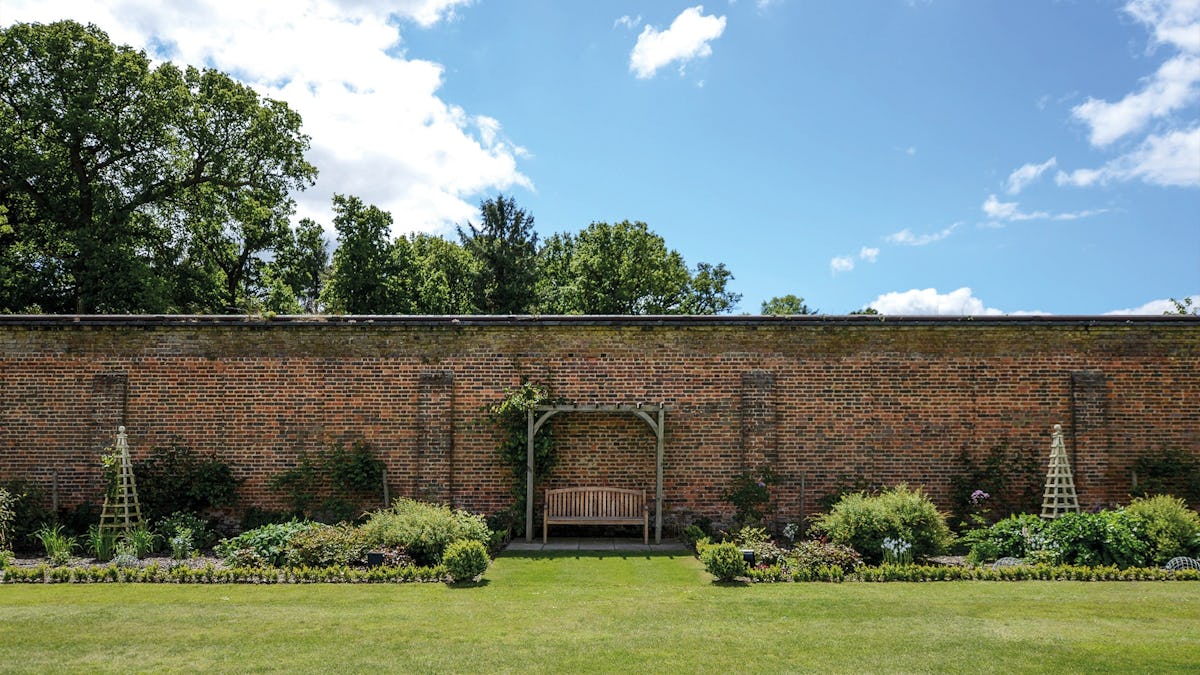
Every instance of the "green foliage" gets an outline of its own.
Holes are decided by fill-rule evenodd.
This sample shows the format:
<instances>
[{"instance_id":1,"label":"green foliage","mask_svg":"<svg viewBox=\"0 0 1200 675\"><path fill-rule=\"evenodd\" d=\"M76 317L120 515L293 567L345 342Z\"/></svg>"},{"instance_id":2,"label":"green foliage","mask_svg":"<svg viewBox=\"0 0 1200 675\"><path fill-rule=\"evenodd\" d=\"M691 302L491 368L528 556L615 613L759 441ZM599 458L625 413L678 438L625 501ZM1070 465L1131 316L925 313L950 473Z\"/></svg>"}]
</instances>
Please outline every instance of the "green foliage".
<instances>
[{"instance_id":1,"label":"green foliage","mask_svg":"<svg viewBox=\"0 0 1200 675\"><path fill-rule=\"evenodd\" d=\"M401 312L399 305L403 299L396 296L389 280L399 272L389 237L393 216L373 205L366 205L357 197L337 194L333 196L334 226L338 234L338 245L333 255L331 272L324 290L323 302L334 312L353 314L384 314Z\"/></svg>"},{"instance_id":2,"label":"green foliage","mask_svg":"<svg viewBox=\"0 0 1200 675\"><path fill-rule=\"evenodd\" d=\"M316 520L341 521L351 520L362 511L355 504L362 502L381 489L385 466L383 462L375 458L373 448L366 442L358 441L347 451L342 444L332 444L326 452L317 458L302 450L299 454L297 464L273 477L269 483L272 488L285 492L295 513L304 514Z\"/></svg>"},{"instance_id":3,"label":"green foliage","mask_svg":"<svg viewBox=\"0 0 1200 675\"><path fill-rule=\"evenodd\" d=\"M8 550L11 546L12 526L16 516L14 508L17 500L7 489L0 487L0 551Z\"/></svg>"},{"instance_id":4,"label":"green foliage","mask_svg":"<svg viewBox=\"0 0 1200 675\"><path fill-rule=\"evenodd\" d=\"M214 290L221 283L216 270L199 271L186 255L197 225L216 226L196 204L202 199L221 206L220 216L251 198L274 211L290 211L289 190L310 185L317 171L302 158L309 141L300 131L300 117L283 103L259 97L254 90L215 70L182 69L167 61L153 67L145 53L113 44L101 29L69 21L46 24L12 24L0 32L0 199L12 228L0 240L0 267L8 272L0 286L0 308L19 311L34 304L51 313L174 311Z\"/></svg>"},{"instance_id":5,"label":"green foliage","mask_svg":"<svg viewBox=\"0 0 1200 675\"><path fill-rule=\"evenodd\" d=\"M47 557L53 565L65 565L70 559L72 554L78 545L76 538L69 535L61 525L51 527L47 525L36 531L33 536L41 543Z\"/></svg>"},{"instance_id":6,"label":"green foliage","mask_svg":"<svg viewBox=\"0 0 1200 675\"><path fill-rule=\"evenodd\" d=\"M1138 522L1122 509L1093 513L1067 513L1048 523L1042 531L1047 543L1046 548L1054 552L1056 563L1087 566L1106 565L1115 565L1121 568L1141 566L1147 561L1148 545L1138 534Z\"/></svg>"},{"instance_id":7,"label":"green foliage","mask_svg":"<svg viewBox=\"0 0 1200 675\"><path fill-rule=\"evenodd\" d=\"M761 303L761 314L766 316L814 315L818 312L805 305L804 298L791 294L783 296L777 296Z\"/></svg>"},{"instance_id":8,"label":"green foliage","mask_svg":"<svg viewBox=\"0 0 1200 675\"><path fill-rule=\"evenodd\" d=\"M1168 495L1136 500L1127 508L1090 513L1067 513L1054 520L1045 520L1033 515L1010 516L992 526L967 532L963 538L970 546L969 561L980 563L1004 557L1012 557L1047 563L1090 566L1113 565L1122 569L1163 563L1177 555L1192 555L1200 551L1200 516L1182 501Z\"/></svg>"},{"instance_id":9,"label":"green foliage","mask_svg":"<svg viewBox=\"0 0 1200 675\"><path fill-rule=\"evenodd\" d=\"M701 560L707 571L715 577L718 581L727 582L746 575L747 567L741 550L733 542L726 542L705 547L701 555Z\"/></svg>"},{"instance_id":10,"label":"green foliage","mask_svg":"<svg viewBox=\"0 0 1200 675\"><path fill-rule=\"evenodd\" d=\"M399 498L391 508L373 512L360 528L364 541L372 550L398 547L403 549L415 559L418 564L428 565L440 563L447 546L456 541L465 540L475 540L486 546L490 539L490 533L483 517L452 509L448 506L425 503L406 498Z\"/></svg>"},{"instance_id":11,"label":"green foliage","mask_svg":"<svg viewBox=\"0 0 1200 675\"><path fill-rule=\"evenodd\" d=\"M0 572L11 566L15 560L15 556L12 551L5 549L0 549Z\"/></svg>"},{"instance_id":12,"label":"green foliage","mask_svg":"<svg viewBox=\"0 0 1200 675\"><path fill-rule=\"evenodd\" d=\"M837 567L846 572L850 572L862 563L862 557L853 549L847 546L817 541L803 541L797 543L791 550L786 553L783 559L785 570L793 575L804 570L814 572L823 567Z\"/></svg>"},{"instance_id":13,"label":"green foliage","mask_svg":"<svg viewBox=\"0 0 1200 675\"><path fill-rule=\"evenodd\" d=\"M122 534L121 540L128 545L133 555L140 559L144 557L155 550L158 537L158 535L149 529L143 523L136 528L131 529Z\"/></svg>"},{"instance_id":14,"label":"green foliage","mask_svg":"<svg viewBox=\"0 0 1200 675\"><path fill-rule=\"evenodd\" d=\"M493 315L528 314L534 305L538 272L537 257L537 235L534 229L534 217L516 206L515 198L499 195L480 202L481 224L477 227L468 221L466 229L459 227L457 231L463 248L474 260L473 304L480 313Z\"/></svg>"},{"instance_id":15,"label":"green foliage","mask_svg":"<svg viewBox=\"0 0 1200 675\"><path fill-rule=\"evenodd\" d=\"M527 484L528 424L527 413L537 406L556 402L547 387L526 381L519 388L506 390L504 398L489 408L489 420L501 435L497 447L502 464L510 469L511 491L515 498L513 527L516 535L523 534ZM557 450L552 419L536 433L534 444L534 458L535 478L540 482L545 480L552 472L557 462Z\"/></svg>"},{"instance_id":16,"label":"green foliage","mask_svg":"<svg viewBox=\"0 0 1200 675\"><path fill-rule=\"evenodd\" d=\"M196 544L196 538L191 528L186 526L180 526L173 529L171 534L166 540L171 553L172 558L176 560L183 560L192 556L195 552Z\"/></svg>"},{"instance_id":17,"label":"green foliage","mask_svg":"<svg viewBox=\"0 0 1200 675\"><path fill-rule=\"evenodd\" d=\"M825 533L831 542L852 547L869 562L879 562L882 558L882 546L886 538L901 539L912 545L911 554L918 559L942 553L953 539L943 516L929 499L918 490L910 490L903 484L875 496L868 496L862 493L847 495L836 504L831 511L818 517L814 526L817 531Z\"/></svg>"},{"instance_id":18,"label":"green foliage","mask_svg":"<svg viewBox=\"0 0 1200 675\"><path fill-rule=\"evenodd\" d=\"M968 560L977 564L996 560L1003 557L1028 558L1033 551L1045 549L1045 542L1041 534L1046 521L1038 516L1030 514L1015 514L1001 520L989 527L983 527L972 530L963 535L963 541L969 547Z\"/></svg>"},{"instance_id":19,"label":"green foliage","mask_svg":"<svg viewBox=\"0 0 1200 675\"><path fill-rule=\"evenodd\" d=\"M258 564L265 564L278 567L284 565L289 541L294 535L313 526L312 523L292 520L286 523L268 524L243 533L234 538L222 540L214 550L228 565L236 565L254 561Z\"/></svg>"},{"instance_id":20,"label":"green foliage","mask_svg":"<svg viewBox=\"0 0 1200 675\"><path fill-rule=\"evenodd\" d=\"M285 563L289 566L298 567L302 566L321 567L358 564L364 561L367 548L363 534L355 527L344 524L335 525L315 524L293 534L288 541L284 557Z\"/></svg>"},{"instance_id":21,"label":"green foliage","mask_svg":"<svg viewBox=\"0 0 1200 675\"><path fill-rule=\"evenodd\" d=\"M156 527L158 534L164 541L173 546L172 542L183 530L187 530L187 548L209 548L217 541L216 533L210 528L208 520L190 511L177 511L157 522Z\"/></svg>"},{"instance_id":22,"label":"green foliage","mask_svg":"<svg viewBox=\"0 0 1200 675\"><path fill-rule=\"evenodd\" d=\"M983 457L976 459L964 448L958 456L958 469L951 479L951 498L956 523L970 523L972 514L981 515L989 524L1014 514L1031 512L1039 507L1044 475L1038 455L1002 443L991 448ZM978 490L988 494L985 505L972 497Z\"/></svg>"},{"instance_id":23,"label":"green foliage","mask_svg":"<svg viewBox=\"0 0 1200 675\"><path fill-rule=\"evenodd\" d=\"M329 272L329 251L324 236L324 229L319 223L307 218L300 220L295 229L282 239L277 249L274 264L277 274L288 287L305 312L316 313L322 309L321 297Z\"/></svg>"},{"instance_id":24,"label":"green foliage","mask_svg":"<svg viewBox=\"0 0 1200 675\"><path fill-rule=\"evenodd\" d=\"M752 472L743 472L733 479L729 487L722 495L722 499L732 504L735 508L734 522L741 526L761 524L770 507L771 487L778 484L778 479L771 466L764 466Z\"/></svg>"},{"instance_id":25,"label":"green foliage","mask_svg":"<svg viewBox=\"0 0 1200 675\"><path fill-rule=\"evenodd\" d=\"M154 448L146 458L132 464L137 483L139 499L143 513L150 521L157 521L177 512L200 512L210 508L232 505L236 501L238 481L233 475L231 465L215 458L203 456L184 446L174 445L164 448Z\"/></svg>"},{"instance_id":26,"label":"green foliage","mask_svg":"<svg viewBox=\"0 0 1200 675\"><path fill-rule=\"evenodd\" d=\"M1189 297L1184 297L1182 301L1178 300L1173 297L1169 299L1173 306L1173 310L1164 312L1165 315L1190 315L1194 316L1200 314L1200 304L1194 304L1194 296Z\"/></svg>"},{"instance_id":27,"label":"green foliage","mask_svg":"<svg viewBox=\"0 0 1200 675\"><path fill-rule=\"evenodd\" d=\"M1136 485L1131 489L1131 494L1136 497L1165 494L1179 497L1192 504L1200 504L1200 456L1175 448L1163 448L1161 451L1140 455L1131 467Z\"/></svg>"},{"instance_id":28,"label":"green foliage","mask_svg":"<svg viewBox=\"0 0 1200 675\"><path fill-rule=\"evenodd\" d=\"M741 296L725 289L732 276L723 264L700 263L692 275L679 252L667 248L664 238L649 230L647 223L625 221L615 224L593 223L577 234L561 233L549 238L539 253L538 293L540 312L560 314L714 314L733 310Z\"/></svg>"},{"instance_id":29,"label":"green foliage","mask_svg":"<svg viewBox=\"0 0 1200 675\"><path fill-rule=\"evenodd\" d=\"M696 551L697 543L698 542L708 536L703 529L697 525L692 524L686 527L682 534L684 540L693 551Z\"/></svg>"},{"instance_id":30,"label":"green foliage","mask_svg":"<svg viewBox=\"0 0 1200 675\"><path fill-rule=\"evenodd\" d=\"M93 525L88 529L86 537L88 550L92 553L96 560L102 562L106 562L112 559L114 553L117 540L116 534L111 530L106 528L102 529L97 525Z\"/></svg>"},{"instance_id":31,"label":"green foliage","mask_svg":"<svg viewBox=\"0 0 1200 675\"><path fill-rule=\"evenodd\" d=\"M1184 500L1166 495L1158 495L1153 497L1134 499L1124 511L1138 524L1137 531L1141 539L1147 544L1146 563L1160 565L1177 556L1196 557L1200 552L1200 514L1188 508Z\"/></svg>"},{"instance_id":32,"label":"green foliage","mask_svg":"<svg viewBox=\"0 0 1200 675\"><path fill-rule=\"evenodd\" d=\"M486 547L481 543L475 540L460 540L447 545L443 557L443 564L451 581L457 583L473 580L485 573L489 565L490 561Z\"/></svg>"}]
</instances>

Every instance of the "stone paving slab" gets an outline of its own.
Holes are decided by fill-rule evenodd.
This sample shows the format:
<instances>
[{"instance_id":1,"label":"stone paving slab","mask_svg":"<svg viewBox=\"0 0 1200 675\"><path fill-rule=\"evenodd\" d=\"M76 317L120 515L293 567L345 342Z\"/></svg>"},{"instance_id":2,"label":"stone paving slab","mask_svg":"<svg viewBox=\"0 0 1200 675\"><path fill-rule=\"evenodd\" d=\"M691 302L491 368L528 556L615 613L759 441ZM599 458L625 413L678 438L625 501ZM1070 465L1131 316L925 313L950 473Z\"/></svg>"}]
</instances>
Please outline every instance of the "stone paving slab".
<instances>
[{"instance_id":1,"label":"stone paving slab","mask_svg":"<svg viewBox=\"0 0 1200 675\"><path fill-rule=\"evenodd\" d=\"M659 544L644 544L636 539L608 538L551 538L544 546L539 539L529 543L515 539L505 549L509 551L610 551L633 552L677 552L688 551L685 544L672 540L666 540Z\"/></svg>"}]
</instances>

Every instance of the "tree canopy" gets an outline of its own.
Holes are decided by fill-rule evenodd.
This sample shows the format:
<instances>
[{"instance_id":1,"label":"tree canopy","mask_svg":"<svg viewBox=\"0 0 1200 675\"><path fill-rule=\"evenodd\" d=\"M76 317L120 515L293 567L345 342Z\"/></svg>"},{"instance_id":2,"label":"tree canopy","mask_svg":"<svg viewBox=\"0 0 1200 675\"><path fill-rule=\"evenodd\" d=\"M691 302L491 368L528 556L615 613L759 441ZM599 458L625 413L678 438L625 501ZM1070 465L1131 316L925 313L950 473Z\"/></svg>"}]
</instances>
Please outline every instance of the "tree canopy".
<instances>
[{"instance_id":1,"label":"tree canopy","mask_svg":"<svg viewBox=\"0 0 1200 675\"><path fill-rule=\"evenodd\" d=\"M799 297L793 294L773 297L769 300L762 302L761 309L761 314L767 316L811 315L819 313L806 305L803 297Z\"/></svg>"},{"instance_id":2,"label":"tree canopy","mask_svg":"<svg viewBox=\"0 0 1200 675\"><path fill-rule=\"evenodd\" d=\"M303 157L310 140L300 132L301 118L284 103L259 97L252 89L213 69L179 68L167 62L153 67L144 52L113 44L100 28L63 20L52 24L16 24L0 30L0 204L7 208L9 224L0 235L0 265L7 277L0 302L12 311L31 306L54 312L170 311L176 307L177 276L172 274L195 236L239 241L222 252L234 258L212 261L224 276L223 301L234 300L228 288L238 286L247 270L239 247L261 247L249 230L264 224L261 208L275 215L291 213L290 190L307 187L317 172Z\"/></svg>"},{"instance_id":3,"label":"tree canopy","mask_svg":"<svg viewBox=\"0 0 1200 675\"><path fill-rule=\"evenodd\" d=\"M723 265L699 264L694 276L688 269L682 256L676 251L668 248L663 238L650 230L646 223L624 221L615 224L593 223L577 234L561 233L549 238L540 252L539 307L542 312L564 314L708 314L730 311L741 297L726 290L725 286L731 275Z\"/></svg>"}]
</instances>

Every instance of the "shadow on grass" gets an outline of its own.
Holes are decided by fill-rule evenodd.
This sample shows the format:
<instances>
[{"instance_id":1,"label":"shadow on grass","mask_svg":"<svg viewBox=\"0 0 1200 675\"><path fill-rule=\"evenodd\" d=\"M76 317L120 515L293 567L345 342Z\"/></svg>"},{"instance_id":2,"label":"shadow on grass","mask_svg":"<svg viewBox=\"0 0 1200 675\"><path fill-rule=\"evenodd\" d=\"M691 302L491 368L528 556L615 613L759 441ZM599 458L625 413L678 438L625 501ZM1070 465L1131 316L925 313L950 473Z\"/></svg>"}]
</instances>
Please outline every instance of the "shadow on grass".
<instances>
[{"instance_id":1,"label":"shadow on grass","mask_svg":"<svg viewBox=\"0 0 1200 675\"><path fill-rule=\"evenodd\" d=\"M466 590L482 588L489 586L491 582L485 578L477 581L472 581L449 583L445 584L448 589L455 590Z\"/></svg>"}]
</instances>

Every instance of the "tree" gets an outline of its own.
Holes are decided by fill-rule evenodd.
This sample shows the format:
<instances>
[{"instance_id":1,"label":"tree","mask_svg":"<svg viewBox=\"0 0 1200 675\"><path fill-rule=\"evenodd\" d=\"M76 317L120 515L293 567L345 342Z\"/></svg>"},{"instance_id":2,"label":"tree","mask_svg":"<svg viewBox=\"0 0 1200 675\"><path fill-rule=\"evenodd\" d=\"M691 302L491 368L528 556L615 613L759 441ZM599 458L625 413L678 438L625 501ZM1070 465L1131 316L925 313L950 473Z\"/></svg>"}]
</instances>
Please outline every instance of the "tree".
<instances>
[{"instance_id":1,"label":"tree","mask_svg":"<svg viewBox=\"0 0 1200 675\"><path fill-rule=\"evenodd\" d=\"M855 310L848 313L851 315L878 315L881 313L873 307L868 306L861 309Z\"/></svg>"},{"instance_id":2,"label":"tree","mask_svg":"<svg viewBox=\"0 0 1200 675\"><path fill-rule=\"evenodd\" d=\"M676 250L668 249L662 237L651 231L645 223L624 221L616 224L594 223L576 235L557 234L548 239L539 256L539 306L543 311L557 313L610 314L705 314L732 310L740 296L726 290L726 283L733 277L723 264L699 263L695 276L690 273L681 255Z\"/></svg>"},{"instance_id":3,"label":"tree","mask_svg":"<svg viewBox=\"0 0 1200 675\"><path fill-rule=\"evenodd\" d=\"M325 303L334 311L350 314L373 314L396 313L394 291L389 281L396 269L393 247L388 240L393 217L373 205L366 205L357 197L337 194L333 196L334 225L338 235L338 245L333 254L330 277L325 289Z\"/></svg>"},{"instance_id":4,"label":"tree","mask_svg":"<svg viewBox=\"0 0 1200 675\"><path fill-rule=\"evenodd\" d=\"M441 237L422 234L410 235L409 242L414 263L415 279L413 285L412 312L419 314L471 314L476 312L472 283L477 273L475 260L462 246Z\"/></svg>"},{"instance_id":5,"label":"tree","mask_svg":"<svg viewBox=\"0 0 1200 675\"><path fill-rule=\"evenodd\" d=\"M804 298L791 294L775 297L761 303L761 314L765 316L776 316L809 315L817 314L816 310L811 309L805 304Z\"/></svg>"},{"instance_id":6,"label":"tree","mask_svg":"<svg viewBox=\"0 0 1200 675\"><path fill-rule=\"evenodd\" d=\"M285 237L277 251L273 266L275 275L288 286L305 313L318 313L321 308L320 300L323 288L329 273L329 253L322 226L306 217L300 221L295 229Z\"/></svg>"},{"instance_id":7,"label":"tree","mask_svg":"<svg viewBox=\"0 0 1200 675\"><path fill-rule=\"evenodd\" d=\"M219 273L220 292L217 306L208 310L222 312L249 312L257 308L266 263L262 254L281 250L291 238L287 218L293 208L290 201L281 202L252 193L244 193L234 202L211 197L210 190L200 189L206 206L192 210L198 217L193 220L190 229L197 242L196 255L208 258Z\"/></svg>"},{"instance_id":8,"label":"tree","mask_svg":"<svg viewBox=\"0 0 1200 675\"><path fill-rule=\"evenodd\" d=\"M722 262L714 266L708 263L702 262L697 264L696 272L692 276L690 283L690 293L683 306L683 313L697 315L726 313L734 310L743 296L726 290L727 281L734 279L731 273Z\"/></svg>"},{"instance_id":9,"label":"tree","mask_svg":"<svg viewBox=\"0 0 1200 675\"><path fill-rule=\"evenodd\" d=\"M535 289L537 278L537 235L533 230L534 218L518 207L513 198L500 195L480 203L482 221L479 228L468 221L466 230L458 226L457 231L463 247L476 261L473 289L475 306L482 314L527 314L535 305Z\"/></svg>"},{"instance_id":10,"label":"tree","mask_svg":"<svg viewBox=\"0 0 1200 675\"><path fill-rule=\"evenodd\" d=\"M172 214L187 207L189 194L201 188L234 205L250 194L272 210L287 201L289 189L302 189L312 182L317 171L303 159L309 139L300 132L300 117L281 102L260 98L252 89L215 70L180 69L168 62L152 67L144 52L113 44L100 28L63 21L51 24L15 24L0 31L0 203L8 208L12 235L4 240L0 259L37 284L36 299L46 312L162 311L169 303L170 293L159 273L178 262L153 257L183 251L179 233L166 230ZM0 299L9 310L31 298L9 296Z\"/></svg>"},{"instance_id":11,"label":"tree","mask_svg":"<svg viewBox=\"0 0 1200 675\"><path fill-rule=\"evenodd\" d=\"M1170 297L1170 301L1173 305L1173 310L1164 312L1165 315L1196 315L1200 314L1200 306L1193 306L1193 297L1186 297L1181 301Z\"/></svg>"}]
</instances>

